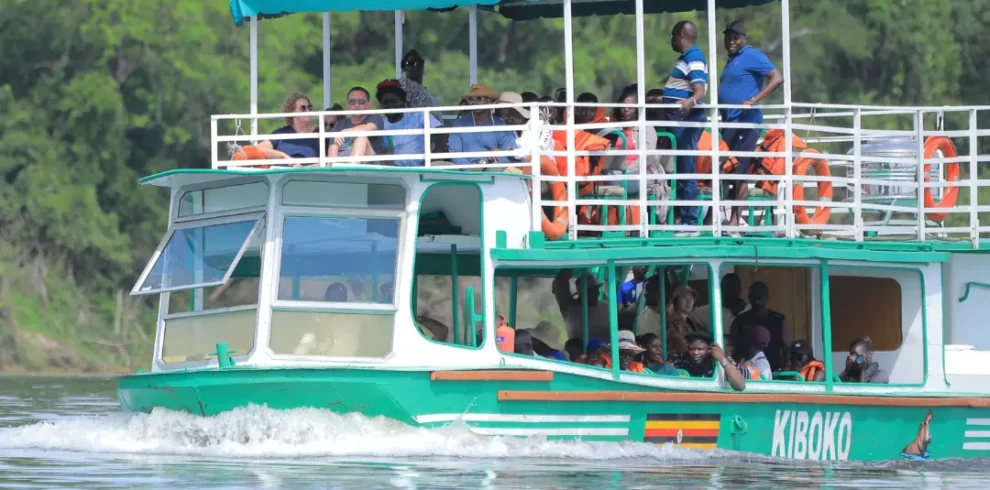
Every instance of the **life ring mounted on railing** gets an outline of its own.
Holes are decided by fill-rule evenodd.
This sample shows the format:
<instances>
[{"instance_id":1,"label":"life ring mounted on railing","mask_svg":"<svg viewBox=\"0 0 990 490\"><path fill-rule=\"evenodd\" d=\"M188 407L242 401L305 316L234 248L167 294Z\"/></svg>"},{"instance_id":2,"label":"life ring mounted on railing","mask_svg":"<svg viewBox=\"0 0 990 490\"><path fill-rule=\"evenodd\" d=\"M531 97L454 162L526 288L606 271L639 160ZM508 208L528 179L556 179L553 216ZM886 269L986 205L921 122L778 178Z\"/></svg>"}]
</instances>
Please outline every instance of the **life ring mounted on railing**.
<instances>
[{"instance_id":1,"label":"life ring mounted on railing","mask_svg":"<svg viewBox=\"0 0 990 490\"><path fill-rule=\"evenodd\" d=\"M558 240L562 238L566 235L568 226L568 209L566 205L556 205L552 207L552 219L547 217L545 212L543 214L542 225L541 229L548 240ZM566 202L567 200L566 184L558 181L542 182L548 189L551 201ZM556 163L550 157L544 156L540 158L541 168L541 175L545 176L556 177L560 176ZM520 171L527 174L531 173L530 168L525 168Z\"/></svg>"},{"instance_id":2,"label":"life ring mounted on railing","mask_svg":"<svg viewBox=\"0 0 990 490\"><path fill-rule=\"evenodd\" d=\"M924 159L937 158L936 155L941 154L941 158L953 158L958 156L956 148L950 139L944 136L934 136L927 139L924 144ZM936 202L931 188L925 187L923 196L923 203L925 208L947 209L954 207L958 199L959 187L953 186L946 188L940 201ZM960 166L958 161L945 163L945 182L958 182L960 178ZM940 223L947 217L949 213L928 212L927 217L934 222ZM929 175L931 164L924 163L924 182L928 183L930 179Z\"/></svg>"},{"instance_id":3,"label":"life ring mounted on railing","mask_svg":"<svg viewBox=\"0 0 990 490\"><path fill-rule=\"evenodd\" d=\"M832 177L827 161L821 158L807 157L802 157L795 160L793 172L794 176L805 176L810 168L814 168L817 176L822 177ZM826 206L819 206L810 217L804 205L794 205L794 211L795 221L799 224L826 224L830 218L831 208ZM829 181L817 181L818 200L831 202L833 197L833 184ZM796 182L793 186L793 201L804 201L804 186ZM811 148L806 148L803 153L820 153Z\"/></svg>"}]
</instances>

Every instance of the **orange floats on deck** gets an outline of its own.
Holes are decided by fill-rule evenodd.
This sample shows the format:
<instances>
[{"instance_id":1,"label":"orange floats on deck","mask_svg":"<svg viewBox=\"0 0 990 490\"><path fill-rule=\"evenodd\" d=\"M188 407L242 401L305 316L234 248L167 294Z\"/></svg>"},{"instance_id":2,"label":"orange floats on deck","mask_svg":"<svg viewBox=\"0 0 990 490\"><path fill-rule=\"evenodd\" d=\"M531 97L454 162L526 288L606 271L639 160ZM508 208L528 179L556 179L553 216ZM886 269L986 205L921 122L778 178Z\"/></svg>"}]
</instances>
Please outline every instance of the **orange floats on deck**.
<instances>
[{"instance_id":1,"label":"orange floats on deck","mask_svg":"<svg viewBox=\"0 0 990 490\"><path fill-rule=\"evenodd\" d=\"M952 158L958 156L956 148L949 138L942 136L934 136L927 139L924 144L924 159L934 158L937 153L941 153L943 158ZM959 188L954 186L946 188L941 200L936 203L931 188L924 188L924 207L929 208L947 209L954 207L958 198ZM960 180L960 167L958 161L946 164L946 182L956 182ZM926 217L937 223L943 221L949 213L928 213ZM930 164L925 163L924 168L924 182L929 182Z\"/></svg>"},{"instance_id":2,"label":"orange floats on deck","mask_svg":"<svg viewBox=\"0 0 990 490\"><path fill-rule=\"evenodd\" d=\"M568 212L567 205L553 205L552 220L544 215L542 223L542 230L548 240L557 240L563 237L567 233L568 219ZM549 182L549 192L551 201L567 202L567 193L565 184L562 182ZM541 158L541 174L548 176L560 176L556 164L548 156Z\"/></svg>"},{"instance_id":3,"label":"orange floats on deck","mask_svg":"<svg viewBox=\"0 0 990 490\"><path fill-rule=\"evenodd\" d=\"M255 146L242 146L237 150L235 151L232 160L236 161L251 160L262 160L266 159L265 155L260 149ZM256 168L269 169L270 165L257 165Z\"/></svg>"},{"instance_id":4,"label":"orange floats on deck","mask_svg":"<svg viewBox=\"0 0 990 490\"><path fill-rule=\"evenodd\" d=\"M827 162L823 159L810 157L802 157L795 160L793 172L794 176L802 176L807 175L808 170L813 167L818 177L830 177L831 173ZM809 217L804 205L794 205L795 221L800 224L825 224L829 220L831 209L825 206L821 206L816 209L813 215ZM818 181L818 199L831 201L833 196L833 187L830 181ZM793 201L804 201L804 188L802 184L796 182L793 186ZM815 149L807 148L803 153L818 153Z\"/></svg>"},{"instance_id":5,"label":"orange floats on deck","mask_svg":"<svg viewBox=\"0 0 990 490\"><path fill-rule=\"evenodd\" d=\"M695 158L695 173L701 174L712 173L712 159L710 155L700 155ZM697 146L697 151L710 151L712 148L712 137L710 132L704 131L699 140ZM720 174L732 174L738 166L738 161L735 157L729 156L722 164L720 168ZM728 152L729 148L724 140L719 139L719 152ZM698 185L702 187L711 187L711 181L703 180L699 180Z\"/></svg>"}]
</instances>

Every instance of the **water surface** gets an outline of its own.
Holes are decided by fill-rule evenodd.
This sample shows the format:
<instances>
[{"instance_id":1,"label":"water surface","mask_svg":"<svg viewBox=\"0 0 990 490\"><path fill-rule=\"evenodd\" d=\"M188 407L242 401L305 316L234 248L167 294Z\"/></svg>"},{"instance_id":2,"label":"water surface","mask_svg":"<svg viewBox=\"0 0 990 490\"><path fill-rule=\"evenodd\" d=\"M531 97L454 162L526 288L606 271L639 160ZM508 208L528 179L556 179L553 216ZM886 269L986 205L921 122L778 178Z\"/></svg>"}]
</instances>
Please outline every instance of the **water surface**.
<instances>
[{"instance_id":1,"label":"water surface","mask_svg":"<svg viewBox=\"0 0 990 490\"><path fill-rule=\"evenodd\" d=\"M439 489L469 488L512 489L783 488L989 488L990 461L950 460L924 462L893 461L884 463L790 464L742 453L683 450L638 443L606 443L482 437L457 424L439 429L418 429L387 419L335 414L318 410L273 411L263 407L251 407L208 418L167 411L133 415L121 413L112 379L0 376L0 488L147 488L214 489L222 488Z\"/></svg>"}]
</instances>

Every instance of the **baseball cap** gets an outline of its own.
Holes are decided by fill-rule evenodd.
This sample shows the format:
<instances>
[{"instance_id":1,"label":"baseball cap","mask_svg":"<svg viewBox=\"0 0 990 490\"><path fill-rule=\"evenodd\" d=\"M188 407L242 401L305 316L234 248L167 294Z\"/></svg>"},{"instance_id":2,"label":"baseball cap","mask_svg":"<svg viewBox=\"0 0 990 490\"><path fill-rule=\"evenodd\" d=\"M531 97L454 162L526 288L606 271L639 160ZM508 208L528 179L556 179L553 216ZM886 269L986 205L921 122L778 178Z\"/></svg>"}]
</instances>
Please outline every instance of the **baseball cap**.
<instances>
[{"instance_id":1,"label":"baseball cap","mask_svg":"<svg viewBox=\"0 0 990 490\"><path fill-rule=\"evenodd\" d=\"M723 33L734 32L746 36L747 32L743 21L734 21L727 25L727 26Z\"/></svg>"}]
</instances>

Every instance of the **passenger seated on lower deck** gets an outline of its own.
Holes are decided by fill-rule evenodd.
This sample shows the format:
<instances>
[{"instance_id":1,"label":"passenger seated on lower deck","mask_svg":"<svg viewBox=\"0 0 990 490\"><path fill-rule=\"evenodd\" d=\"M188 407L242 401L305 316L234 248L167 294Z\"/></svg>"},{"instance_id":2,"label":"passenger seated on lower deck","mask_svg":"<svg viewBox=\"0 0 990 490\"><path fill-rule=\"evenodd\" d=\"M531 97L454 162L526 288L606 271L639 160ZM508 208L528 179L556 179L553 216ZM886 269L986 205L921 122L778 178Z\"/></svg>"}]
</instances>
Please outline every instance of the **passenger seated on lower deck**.
<instances>
[{"instance_id":1,"label":"passenger seated on lower deck","mask_svg":"<svg viewBox=\"0 0 990 490\"><path fill-rule=\"evenodd\" d=\"M803 380L809 382L822 382L825 378L825 368L823 363L815 359L813 355L813 348L807 341L801 340L797 340L791 344L789 352L790 370L799 372Z\"/></svg>"},{"instance_id":2,"label":"passenger seated on lower deck","mask_svg":"<svg viewBox=\"0 0 990 490\"><path fill-rule=\"evenodd\" d=\"M329 144L328 157L337 157L383 155L385 151L383 138L378 136L372 137L363 136L351 137L338 136ZM364 115L354 115L337 122L333 128L333 132L368 131L381 130L385 124L381 115ZM362 87L354 87L347 93L347 110L352 111L371 110L370 92Z\"/></svg>"},{"instance_id":3,"label":"passenger seated on lower deck","mask_svg":"<svg viewBox=\"0 0 990 490\"><path fill-rule=\"evenodd\" d=\"M718 375L718 381L721 386L727 384L735 390L740 391L745 390L745 378L740 372L726 357L722 349L719 345L712 342L711 337L703 334L691 334L686 337L687 349L686 355L679 357L676 363L677 368L685 370L692 377L713 377L716 371L715 366L716 362L724 368Z\"/></svg>"},{"instance_id":4,"label":"passenger seated on lower deck","mask_svg":"<svg viewBox=\"0 0 990 490\"><path fill-rule=\"evenodd\" d=\"M746 302L741 297L741 281L738 275L734 273L729 273L722 277L720 284L722 313L722 323L727 329L723 334L730 337L731 333L728 329L732 324L736 316L747 308ZM709 304L696 308L691 312L691 316L705 327L710 332L712 319L711 313L712 303L709 300Z\"/></svg>"},{"instance_id":5,"label":"passenger seated on lower deck","mask_svg":"<svg viewBox=\"0 0 990 490\"><path fill-rule=\"evenodd\" d=\"M873 361L873 349L872 342L869 337L862 337L855 340L850 344L845 369L839 376L841 382L868 383L885 384L889 383L889 377L888 373L880 368L879 364Z\"/></svg>"},{"instance_id":6,"label":"passenger seated on lower deck","mask_svg":"<svg viewBox=\"0 0 990 490\"><path fill-rule=\"evenodd\" d=\"M770 340L770 335L767 329L759 325L755 325L747 328L741 335L742 342L736 344L732 350L732 358L738 360L740 369L752 366L758 372L758 377L767 380L772 380L772 372L764 351Z\"/></svg>"},{"instance_id":7,"label":"passenger seated on lower deck","mask_svg":"<svg viewBox=\"0 0 990 490\"><path fill-rule=\"evenodd\" d=\"M580 291L580 280L574 279L578 290L576 294L571 292L572 269L561 269L552 282L552 290L565 324L566 333L568 338L583 338L582 309L582 296L587 296L588 312L588 325L589 337L609 338L610 320L607 301L599 301L599 291L602 285L592 274L586 274L587 290Z\"/></svg>"},{"instance_id":8,"label":"passenger seated on lower deck","mask_svg":"<svg viewBox=\"0 0 990 490\"><path fill-rule=\"evenodd\" d=\"M529 331L532 338L533 348L537 355L548 358L559 360L567 360L564 349L559 340L561 335L558 327L549 321L544 320L539 322L536 327Z\"/></svg>"},{"instance_id":9,"label":"passenger seated on lower deck","mask_svg":"<svg viewBox=\"0 0 990 490\"><path fill-rule=\"evenodd\" d=\"M396 80L388 79L379 83L376 88L376 98L381 109L402 109L406 107L407 94ZM425 136L416 134L410 135L396 135L385 137L391 141L391 153L395 155L418 154L425 154ZM411 113L398 113L386 114L384 120L384 129L389 130L422 129L426 128L423 112L413 112ZM392 163L396 166L407 167L424 165L424 159L420 158L397 160ZM429 119L431 128L442 127L442 122L431 114Z\"/></svg>"},{"instance_id":10,"label":"passenger seated on lower deck","mask_svg":"<svg viewBox=\"0 0 990 490\"><path fill-rule=\"evenodd\" d=\"M766 356L770 364L772 370L777 371L781 369L786 358L786 348L790 345L792 332L788 326L784 315L769 308L770 291L767 285L760 281L755 281L750 285L749 292L750 309L742 312L737 315L730 326L730 330L735 338L736 343L740 343L739 333L749 326L760 325L766 328L770 333L770 342L765 351Z\"/></svg>"},{"instance_id":11,"label":"passenger seated on lower deck","mask_svg":"<svg viewBox=\"0 0 990 490\"><path fill-rule=\"evenodd\" d=\"M535 356L537 355L534 350L534 346L533 339L529 331L524 329L519 329L515 331L514 348L514 353L529 356Z\"/></svg>"},{"instance_id":12,"label":"passenger seated on lower deck","mask_svg":"<svg viewBox=\"0 0 990 490\"><path fill-rule=\"evenodd\" d=\"M499 130L488 132L452 133L447 144L451 153L495 151L504 151L516 149L516 139L510 131ZM491 109L474 110L459 117L453 123L453 127L504 126L504 122ZM469 105L489 105L499 98L500 94L495 92L486 85L474 84L467 94L462 95L462 101ZM453 163L461 165L490 162L509 162L508 157L480 157L452 158Z\"/></svg>"},{"instance_id":13,"label":"passenger seated on lower deck","mask_svg":"<svg viewBox=\"0 0 990 490\"><path fill-rule=\"evenodd\" d=\"M639 345L646 350L642 355L642 361L645 367L654 373L664 375L679 376L677 369L672 363L667 362L663 359L661 338L658 335L651 333L638 336L636 340Z\"/></svg>"},{"instance_id":14,"label":"passenger seated on lower deck","mask_svg":"<svg viewBox=\"0 0 990 490\"><path fill-rule=\"evenodd\" d=\"M668 356L683 354L686 350L685 340L688 335L697 334L709 334L702 324L690 315L694 307L694 303L697 299L698 293L688 285L683 284L676 287L672 293L670 305L667 309L667 348Z\"/></svg>"},{"instance_id":15,"label":"passenger seated on lower deck","mask_svg":"<svg viewBox=\"0 0 990 490\"><path fill-rule=\"evenodd\" d=\"M324 300L328 302L348 302L348 291L345 285L339 282L335 282L330 284L325 291Z\"/></svg>"},{"instance_id":16,"label":"passenger seated on lower deck","mask_svg":"<svg viewBox=\"0 0 990 490\"><path fill-rule=\"evenodd\" d=\"M619 368L621 370L645 374L652 373L652 371L647 370L642 363L635 360L637 356L646 351L636 343L634 333L628 330L620 330L618 334Z\"/></svg>"},{"instance_id":17,"label":"passenger seated on lower deck","mask_svg":"<svg viewBox=\"0 0 990 490\"><path fill-rule=\"evenodd\" d=\"M574 338L566 341L564 345L565 353L570 361L575 362L583 362L584 356L584 341L580 338Z\"/></svg>"}]
</instances>

